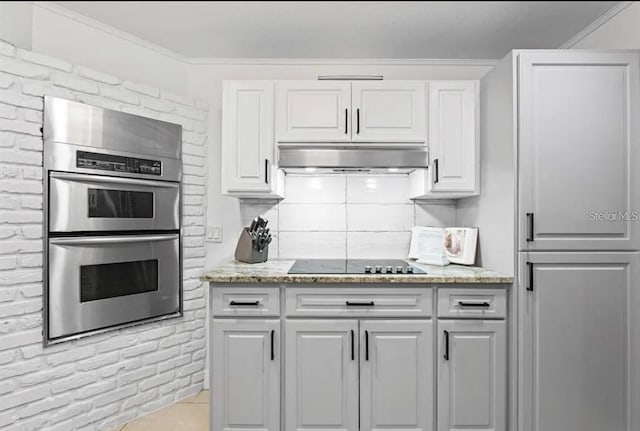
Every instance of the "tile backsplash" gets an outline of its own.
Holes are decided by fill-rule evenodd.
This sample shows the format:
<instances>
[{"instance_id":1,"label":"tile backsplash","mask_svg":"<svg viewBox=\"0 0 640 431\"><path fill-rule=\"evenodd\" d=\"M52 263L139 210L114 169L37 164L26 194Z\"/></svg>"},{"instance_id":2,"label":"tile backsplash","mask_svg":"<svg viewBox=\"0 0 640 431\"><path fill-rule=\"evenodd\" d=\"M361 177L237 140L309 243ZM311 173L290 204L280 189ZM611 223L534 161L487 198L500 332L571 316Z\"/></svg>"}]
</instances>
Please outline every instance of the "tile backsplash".
<instances>
[{"instance_id":1,"label":"tile backsplash","mask_svg":"<svg viewBox=\"0 0 640 431\"><path fill-rule=\"evenodd\" d=\"M409 184L407 174L382 174L378 175L354 174L290 175L286 176L286 199L281 201L241 200L240 207L243 225L248 226L253 218L260 214L268 220L274 238L269 251L270 258L292 259L299 258L407 258L411 228L416 225L427 226L453 226L456 222L456 209L454 201L411 201L408 197Z\"/></svg>"}]
</instances>

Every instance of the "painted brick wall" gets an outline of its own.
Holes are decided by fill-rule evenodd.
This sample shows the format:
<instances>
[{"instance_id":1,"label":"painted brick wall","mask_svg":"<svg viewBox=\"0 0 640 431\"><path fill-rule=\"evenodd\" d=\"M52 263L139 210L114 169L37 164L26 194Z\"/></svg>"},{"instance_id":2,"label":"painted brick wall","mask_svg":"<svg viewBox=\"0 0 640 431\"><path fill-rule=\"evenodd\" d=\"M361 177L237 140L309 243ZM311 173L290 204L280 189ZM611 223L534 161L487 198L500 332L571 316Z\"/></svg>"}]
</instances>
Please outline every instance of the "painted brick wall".
<instances>
[{"instance_id":1,"label":"painted brick wall","mask_svg":"<svg viewBox=\"0 0 640 431\"><path fill-rule=\"evenodd\" d=\"M20 49L0 41L0 375L0 430L96 430L107 429L196 393L202 388L205 369L205 286L197 280L204 266L204 212L207 103L123 80L117 77ZM43 258L42 159L42 139L41 135L43 98L47 94L183 125L184 195L183 217L184 235L184 317L115 331L47 348L42 347L42 263Z\"/></svg>"}]
</instances>

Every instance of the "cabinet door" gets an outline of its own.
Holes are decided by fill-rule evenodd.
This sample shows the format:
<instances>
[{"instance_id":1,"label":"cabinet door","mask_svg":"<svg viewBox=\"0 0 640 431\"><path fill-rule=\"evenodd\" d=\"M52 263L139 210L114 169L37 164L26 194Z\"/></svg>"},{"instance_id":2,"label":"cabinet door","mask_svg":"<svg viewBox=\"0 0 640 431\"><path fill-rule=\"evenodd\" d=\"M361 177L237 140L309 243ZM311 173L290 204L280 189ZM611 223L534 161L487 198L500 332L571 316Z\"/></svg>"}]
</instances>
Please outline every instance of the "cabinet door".
<instances>
[{"instance_id":1,"label":"cabinet door","mask_svg":"<svg viewBox=\"0 0 640 431\"><path fill-rule=\"evenodd\" d=\"M314 429L352 431L358 431L358 350L357 346L358 326L357 320L287 320L285 328L286 332L286 427L287 431Z\"/></svg>"},{"instance_id":2,"label":"cabinet door","mask_svg":"<svg viewBox=\"0 0 640 431\"><path fill-rule=\"evenodd\" d=\"M627 250L640 248L638 213L640 206L640 121L639 55L630 53L562 52L520 53L519 58L519 141L520 199L519 203L520 249L525 250Z\"/></svg>"},{"instance_id":3,"label":"cabinet door","mask_svg":"<svg viewBox=\"0 0 640 431\"><path fill-rule=\"evenodd\" d=\"M468 196L479 193L479 143L477 130L478 94L478 81L429 81L429 134L428 141L430 150L429 183L429 192L434 194L451 192L464 193Z\"/></svg>"},{"instance_id":4,"label":"cabinet door","mask_svg":"<svg viewBox=\"0 0 640 431\"><path fill-rule=\"evenodd\" d=\"M222 174L222 188L224 193L231 194L236 194L256 192L268 193L274 189L274 181L277 177L276 173L273 168L274 162L273 108L274 100L272 81L224 81L223 86L221 170Z\"/></svg>"},{"instance_id":5,"label":"cabinet door","mask_svg":"<svg viewBox=\"0 0 640 431\"><path fill-rule=\"evenodd\" d=\"M432 320L397 321L387 320L365 320L360 323L361 368L360 375L360 418L362 431L389 429L410 429L416 431L432 431L434 422L433 409L433 349Z\"/></svg>"},{"instance_id":6,"label":"cabinet door","mask_svg":"<svg viewBox=\"0 0 640 431\"><path fill-rule=\"evenodd\" d=\"M640 429L640 330L639 253L551 253L520 253L519 285L523 376L521 382L521 423L519 429L526 431L635 431Z\"/></svg>"},{"instance_id":7,"label":"cabinet door","mask_svg":"<svg viewBox=\"0 0 640 431\"><path fill-rule=\"evenodd\" d=\"M415 143L424 144L426 137L425 133L426 115L425 88L424 81L357 81L352 83L352 142L376 142Z\"/></svg>"},{"instance_id":8,"label":"cabinet door","mask_svg":"<svg viewBox=\"0 0 640 431\"><path fill-rule=\"evenodd\" d=\"M351 82L339 81L277 81L276 135L279 142L347 142L351 140L351 128L349 122L349 114L351 106Z\"/></svg>"},{"instance_id":9,"label":"cabinet door","mask_svg":"<svg viewBox=\"0 0 640 431\"><path fill-rule=\"evenodd\" d=\"M246 429L275 430L280 430L280 351L279 320L268 320L240 319L218 320L214 319L212 326L211 362L212 370L212 431Z\"/></svg>"},{"instance_id":10,"label":"cabinet door","mask_svg":"<svg viewBox=\"0 0 640 431\"><path fill-rule=\"evenodd\" d=\"M499 320L494 321L482 320L469 321L455 320L438 320L438 327L438 407L438 431L451 431L463 429L501 431L506 431L506 378L507 370L505 321Z\"/></svg>"}]
</instances>

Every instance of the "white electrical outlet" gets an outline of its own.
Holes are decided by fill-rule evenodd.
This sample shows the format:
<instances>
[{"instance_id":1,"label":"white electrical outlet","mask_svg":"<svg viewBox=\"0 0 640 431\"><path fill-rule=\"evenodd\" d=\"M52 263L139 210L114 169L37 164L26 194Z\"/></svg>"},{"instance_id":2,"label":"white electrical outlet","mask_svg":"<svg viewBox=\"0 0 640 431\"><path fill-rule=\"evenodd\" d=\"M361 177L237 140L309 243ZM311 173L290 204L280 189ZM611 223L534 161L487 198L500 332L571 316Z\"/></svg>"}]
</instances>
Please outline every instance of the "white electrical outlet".
<instances>
[{"instance_id":1,"label":"white electrical outlet","mask_svg":"<svg viewBox=\"0 0 640 431\"><path fill-rule=\"evenodd\" d=\"M218 242L218 243L222 242L222 226L218 225L213 225L215 226L208 226L206 230L206 241L209 242Z\"/></svg>"}]
</instances>

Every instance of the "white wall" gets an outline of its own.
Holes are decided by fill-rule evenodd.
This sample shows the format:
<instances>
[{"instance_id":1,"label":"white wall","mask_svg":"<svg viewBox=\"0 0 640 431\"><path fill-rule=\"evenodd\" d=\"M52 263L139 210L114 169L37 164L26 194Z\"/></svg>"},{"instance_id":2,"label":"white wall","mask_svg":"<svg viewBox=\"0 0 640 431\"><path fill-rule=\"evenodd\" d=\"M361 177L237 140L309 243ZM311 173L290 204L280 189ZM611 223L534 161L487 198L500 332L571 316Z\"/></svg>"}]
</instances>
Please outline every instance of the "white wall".
<instances>
[{"instance_id":1,"label":"white wall","mask_svg":"<svg viewBox=\"0 0 640 431\"><path fill-rule=\"evenodd\" d=\"M0 39L20 48L26 49L116 75L127 80L167 90L180 95L186 95L188 86L187 82L189 65L182 57L156 45L60 7L53 3L20 1L15 2L1 1L0 6Z\"/></svg>"},{"instance_id":2,"label":"white wall","mask_svg":"<svg viewBox=\"0 0 640 431\"><path fill-rule=\"evenodd\" d=\"M634 0L630 5L590 33L589 33L570 47L576 49L640 49L640 2Z\"/></svg>"},{"instance_id":3,"label":"white wall","mask_svg":"<svg viewBox=\"0 0 640 431\"><path fill-rule=\"evenodd\" d=\"M318 75L355 74L381 74L386 79L479 79L491 69L492 65L485 62L476 64L458 64L454 62L447 64L404 64L358 64L356 60L351 64L307 64L301 63L279 64L215 65L195 65L190 68L189 79L189 93L206 99L210 106L209 128L210 134L207 164L208 178L207 225L223 225L223 243L207 243L207 252L206 267L212 267L221 262L232 259L237 239L247 216L243 217L244 210L238 199L222 195L220 183L220 161L222 80L263 79L316 79Z\"/></svg>"},{"instance_id":4,"label":"white wall","mask_svg":"<svg viewBox=\"0 0 640 431\"><path fill-rule=\"evenodd\" d=\"M31 2L21 1L2 1L0 4L0 39L4 40L20 48L27 49L32 49L32 7Z\"/></svg>"},{"instance_id":5,"label":"white wall","mask_svg":"<svg viewBox=\"0 0 640 431\"><path fill-rule=\"evenodd\" d=\"M198 280L204 269L204 216L206 132L206 103L145 85L139 85L116 76L22 49L0 42L0 414L0 430L101 430L110 428L194 394L203 387L205 362L206 286ZM43 95L53 95L94 105L181 124L183 128L183 237L184 317L117 330L44 348L42 344L43 320L43 146L41 129L43 118Z\"/></svg>"}]
</instances>

